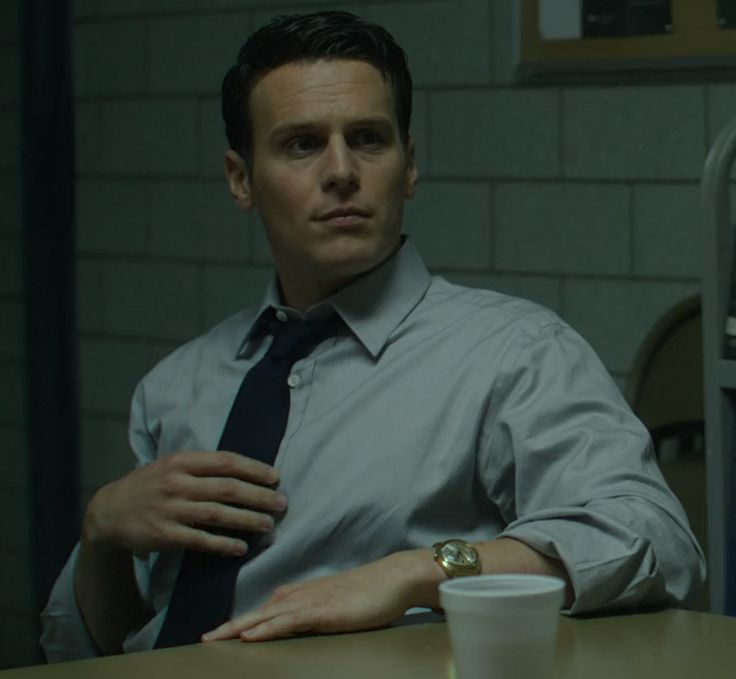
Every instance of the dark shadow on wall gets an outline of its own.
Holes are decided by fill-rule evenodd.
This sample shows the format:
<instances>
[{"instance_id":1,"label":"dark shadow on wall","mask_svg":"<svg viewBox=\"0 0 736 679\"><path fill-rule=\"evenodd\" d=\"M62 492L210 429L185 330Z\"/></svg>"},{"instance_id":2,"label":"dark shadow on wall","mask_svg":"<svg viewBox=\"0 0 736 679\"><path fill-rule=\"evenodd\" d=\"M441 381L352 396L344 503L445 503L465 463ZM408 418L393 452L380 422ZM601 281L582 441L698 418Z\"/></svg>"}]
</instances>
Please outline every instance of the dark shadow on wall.
<instances>
[{"instance_id":1,"label":"dark shadow on wall","mask_svg":"<svg viewBox=\"0 0 736 679\"><path fill-rule=\"evenodd\" d=\"M78 395L75 326L74 205L74 126L71 43L72 13L71 0L23 0L21 7L22 75L21 79L22 133L22 216L26 349L28 459L29 463L30 545L33 574L33 606L38 612L45 603L52 584L75 541L79 526Z\"/></svg>"}]
</instances>

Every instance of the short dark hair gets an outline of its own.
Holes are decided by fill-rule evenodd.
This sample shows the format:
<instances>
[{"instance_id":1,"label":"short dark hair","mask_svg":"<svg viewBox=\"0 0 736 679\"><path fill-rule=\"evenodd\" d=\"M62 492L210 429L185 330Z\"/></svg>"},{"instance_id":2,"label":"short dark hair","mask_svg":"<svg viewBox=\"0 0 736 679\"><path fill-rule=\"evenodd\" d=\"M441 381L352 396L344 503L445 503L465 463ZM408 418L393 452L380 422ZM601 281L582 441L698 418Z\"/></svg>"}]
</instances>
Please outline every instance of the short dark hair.
<instances>
[{"instance_id":1,"label":"short dark hair","mask_svg":"<svg viewBox=\"0 0 736 679\"><path fill-rule=\"evenodd\" d=\"M309 14L279 16L252 34L240 50L236 62L228 71L222 84L222 113L230 147L243 157L248 167L252 169L252 123L249 106L250 93L258 78L277 67L294 62L313 62L324 59L353 59L367 62L376 67L392 87L396 116L402 142L407 145L412 105L412 82L405 53L386 29L374 23L344 11L321 11Z\"/></svg>"}]
</instances>

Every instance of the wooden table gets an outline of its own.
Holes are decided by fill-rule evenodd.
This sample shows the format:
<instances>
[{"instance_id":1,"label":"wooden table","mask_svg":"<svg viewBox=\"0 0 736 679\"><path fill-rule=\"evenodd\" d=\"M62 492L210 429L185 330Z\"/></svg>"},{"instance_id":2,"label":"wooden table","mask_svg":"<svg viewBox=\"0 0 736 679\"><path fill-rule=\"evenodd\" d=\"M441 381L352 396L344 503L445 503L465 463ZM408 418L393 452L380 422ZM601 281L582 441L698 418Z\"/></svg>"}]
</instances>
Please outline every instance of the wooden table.
<instances>
[{"instance_id":1,"label":"wooden table","mask_svg":"<svg viewBox=\"0 0 736 679\"><path fill-rule=\"evenodd\" d=\"M84 679L88 678L123 679L159 679L164 676L179 679L395 679L453 679L454 673L445 622L407 625L373 632L300 638L246 645L236 640L90 660L10 670L0 673L3 679ZM560 618L558 653L552 677L560 679L717 678L736 678L736 619L679 610L580 619Z\"/></svg>"}]
</instances>

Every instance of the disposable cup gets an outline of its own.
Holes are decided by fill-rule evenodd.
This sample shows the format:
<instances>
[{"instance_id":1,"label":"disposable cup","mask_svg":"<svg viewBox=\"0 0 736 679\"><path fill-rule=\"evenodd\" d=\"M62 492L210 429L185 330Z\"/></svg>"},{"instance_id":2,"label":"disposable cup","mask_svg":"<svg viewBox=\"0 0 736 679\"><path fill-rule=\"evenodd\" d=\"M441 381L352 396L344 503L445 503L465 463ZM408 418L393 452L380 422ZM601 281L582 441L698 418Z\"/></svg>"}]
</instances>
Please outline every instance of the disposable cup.
<instances>
[{"instance_id":1,"label":"disposable cup","mask_svg":"<svg viewBox=\"0 0 736 679\"><path fill-rule=\"evenodd\" d=\"M557 627L560 609L563 603L565 583L561 579L547 576L516 574L500 574L457 578L440 584L440 602L445 612L448 623L457 679L542 679L550 676L553 668Z\"/></svg>"}]
</instances>

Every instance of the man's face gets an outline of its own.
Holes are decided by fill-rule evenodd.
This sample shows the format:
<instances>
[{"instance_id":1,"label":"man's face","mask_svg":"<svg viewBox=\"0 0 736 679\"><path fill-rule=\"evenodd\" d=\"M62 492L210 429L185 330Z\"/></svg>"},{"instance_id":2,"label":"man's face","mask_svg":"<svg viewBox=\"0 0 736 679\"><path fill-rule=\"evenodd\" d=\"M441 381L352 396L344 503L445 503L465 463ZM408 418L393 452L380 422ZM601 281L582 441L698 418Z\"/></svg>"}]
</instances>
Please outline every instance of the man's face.
<instances>
[{"instance_id":1,"label":"man's face","mask_svg":"<svg viewBox=\"0 0 736 679\"><path fill-rule=\"evenodd\" d=\"M417 176L411 139L405 149L400 138L391 87L373 65L355 60L324 60L311 63L290 63L270 71L253 86L250 99L253 143L252 173L247 173L239 156L230 150L225 161L231 190L242 209L257 208L266 231L286 301L297 307L313 304L357 276L379 264L399 246L404 200L413 196Z\"/></svg>"}]
</instances>

